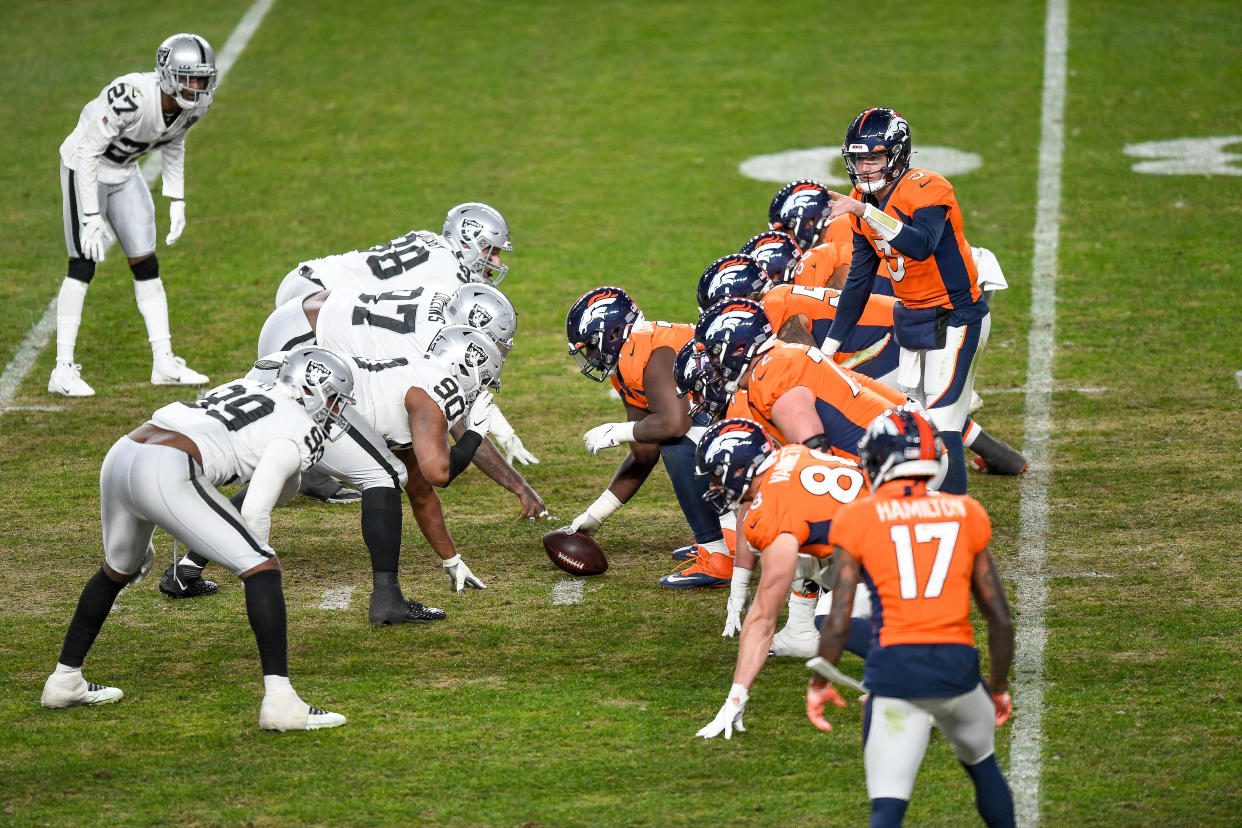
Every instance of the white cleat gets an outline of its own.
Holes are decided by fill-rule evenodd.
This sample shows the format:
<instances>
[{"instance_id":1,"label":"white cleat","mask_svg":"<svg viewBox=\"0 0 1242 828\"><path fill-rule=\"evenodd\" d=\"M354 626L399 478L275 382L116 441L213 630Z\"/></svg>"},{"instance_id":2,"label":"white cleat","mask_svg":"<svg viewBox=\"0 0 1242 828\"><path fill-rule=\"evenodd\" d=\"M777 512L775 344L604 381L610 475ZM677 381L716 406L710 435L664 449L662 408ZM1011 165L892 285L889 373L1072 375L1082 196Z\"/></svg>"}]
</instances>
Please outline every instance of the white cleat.
<instances>
[{"instance_id":1,"label":"white cleat","mask_svg":"<svg viewBox=\"0 0 1242 828\"><path fill-rule=\"evenodd\" d=\"M95 390L80 377L82 365L63 362L58 362L51 374L48 385L48 391L70 397L87 397L95 395Z\"/></svg>"},{"instance_id":2,"label":"white cleat","mask_svg":"<svg viewBox=\"0 0 1242 828\"><path fill-rule=\"evenodd\" d=\"M787 626L774 635L770 650L770 655L784 657L810 658L818 654L819 634L814 628L794 630Z\"/></svg>"},{"instance_id":3,"label":"white cleat","mask_svg":"<svg viewBox=\"0 0 1242 828\"><path fill-rule=\"evenodd\" d=\"M188 367L184 358L170 356L158 358L153 365L151 377L151 383L157 385L175 385L192 386L205 385L210 381L208 377Z\"/></svg>"},{"instance_id":4,"label":"white cleat","mask_svg":"<svg viewBox=\"0 0 1242 828\"><path fill-rule=\"evenodd\" d=\"M338 727L346 724L347 719L343 715L308 705L294 692L265 695L260 711L259 724L262 729L282 732L294 730L309 730Z\"/></svg>"},{"instance_id":5,"label":"white cleat","mask_svg":"<svg viewBox=\"0 0 1242 828\"><path fill-rule=\"evenodd\" d=\"M104 704L118 701L123 697L123 693L119 688L99 685L85 681L80 670L69 673L52 673L45 683L41 698L41 705L46 708L63 708Z\"/></svg>"}]
</instances>

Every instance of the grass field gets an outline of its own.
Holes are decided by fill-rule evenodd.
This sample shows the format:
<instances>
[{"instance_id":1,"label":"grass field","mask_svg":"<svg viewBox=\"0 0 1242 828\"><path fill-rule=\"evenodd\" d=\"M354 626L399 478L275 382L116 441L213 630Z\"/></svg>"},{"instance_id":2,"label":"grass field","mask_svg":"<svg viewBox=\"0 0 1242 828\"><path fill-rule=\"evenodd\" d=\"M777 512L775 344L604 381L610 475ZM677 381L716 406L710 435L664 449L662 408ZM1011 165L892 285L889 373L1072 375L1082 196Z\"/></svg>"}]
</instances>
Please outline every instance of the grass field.
<instances>
[{"instance_id":1,"label":"grass field","mask_svg":"<svg viewBox=\"0 0 1242 828\"><path fill-rule=\"evenodd\" d=\"M729 686L737 640L721 638L725 592L675 593L654 584L689 535L662 472L597 535L612 564L575 605L553 605L551 589L563 579L538 544L545 527L515 522L517 502L473 470L442 493L451 529L467 561L491 589L458 598L407 516L401 575L407 593L448 610L448 621L426 628L371 628L364 619L370 579L355 508L299 500L274 515L272 539L284 563L294 683L308 700L350 717L343 730L279 735L256 729L261 683L240 585L225 576L218 596L188 603L164 600L152 579L125 591L85 665L87 677L125 689L120 705L46 712L37 703L82 585L99 564L98 467L109 445L161 405L194 392L148 385L150 354L121 253L113 248L89 292L76 355L99 396L73 401L45 393L55 348L43 348L0 420L0 825L855 825L867 822L857 704L836 715L833 735L816 732L802 715L806 670L798 660L772 660L753 687L745 734L706 743L692 736L714 716ZM245 373L280 277L300 260L374 244L416 227L438 228L448 206L479 199L502 209L514 233L506 290L521 313L517 348L506 367L501 405L541 464L521 470L564 522L597 497L622 455L588 456L579 435L621 410L564 355L563 314L576 296L599 283L626 286L651 318L692 322L697 274L761 229L776 182L746 179L737 166L754 155L838 144L850 119L866 105L894 105L911 121L915 143L978 153L982 167L953 178L972 242L995 251L1012 286L995 300L993 331L980 374L986 428L1022 446L1044 59L1044 5L949 1L870 10L839 3L697 3L291 2L277 0L188 141L186 235L160 253L177 353L219 382ZM1140 175L1125 147L1146 142L1242 136L1242 10L1225 1L1094 3L1070 0L1045 577L1039 809L1044 825L1242 825L1242 605L1236 528L1241 524L1242 164L1221 159L1209 174ZM162 38L188 28L222 49L251 0L188 5L104 1L7 4L1 12L0 135L0 362L10 366L65 274L56 151L85 101L117 74L149 68ZM937 736L919 774L909 825L975 824L970 783ZM1018 567L1020 485L1012 479L971 476L972 491L991 512L1002 575ZM325 588L357 587L348 611L318 609ZM997 736L1002 767L1009 768L1008 727ZM160 239L166 231L167 201L156 196ZM171 537L156 534L161 563L171 555Z\"/></svg>"}]
</instances>

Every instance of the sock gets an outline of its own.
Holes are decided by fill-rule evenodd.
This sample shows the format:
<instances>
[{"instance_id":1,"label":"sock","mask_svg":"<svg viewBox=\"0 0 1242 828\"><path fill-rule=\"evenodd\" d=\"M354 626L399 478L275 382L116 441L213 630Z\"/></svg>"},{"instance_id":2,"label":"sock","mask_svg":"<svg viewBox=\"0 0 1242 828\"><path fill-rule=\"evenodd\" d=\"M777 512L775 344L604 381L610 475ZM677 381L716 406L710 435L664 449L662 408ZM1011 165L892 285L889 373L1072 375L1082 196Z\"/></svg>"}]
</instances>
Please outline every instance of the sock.
<instances>
[{"instance_id":1,"label":"sock","mask_svg":"<svg viewBox=\"0 0 1242 828\"><path fill-rule=\"evenodd\" d=\"M373 573L393 573L394 577L398 567L400 550L402 514L401 491L394 487L370 487L362 491L361 505L362 509L361 518L363 539L371 558Z\"/></svg>"},{"instance_id":2,"label":"sock","mask_svg":"<svg viewBox=\"0 0 1242 828\"><path fill-rule=\"evenodd\" d=\"M970 776L975 788L975 804L980 815L988 826L1015 826L1015 816L1012 795L994 754L972 766L963 765Z\"/></svg>"},{"instance_id":3,"label":"sock","mask_svg":"<svg viewBox=\"0 0 1242 828\"><path fill-rule=\"evenodd\" d=\"M963 445L967 448L971 448L979 435L983 433L983 430L973 418L968 417L963 430Z\"/></svg>"},{"instance_id":4,"label":"sock","mask_svg":"<svg viewBox=\"0 0 1242 828\"><path fill-rule=\"evenodd\" d=\"M949 456L948 471L943 481L938 490L948 494L965 494L967 490L967 477L961 432L941 431L942 437Z\"/></svg>"},{"instance_id":5,"label":"sock","mask_svg":"<svg viewBox=\"0 0 1242 828\"><path fill-rule=\"evenodd\" d=\"M74 614L68 628L58 662L70 668L81 668L86 655L99 633L117 597L124 587L125 583L117 583L107 576L102 565L84 587Z\"/></svg>"},{"instance_id":6,"label":"sock","mask_svg":"<svg viewBox=\"0 0 1242 828\"><path fill-rule=\"evenodd\" d=\"M63 280L57 299L56 319L57 327L57 363L73 364L76 339L80 326L85 296L89 285L77 279L67 277Z\"/></svg>"},{"instance_id":7,"label":"sock","mask_svg":"<svg viewBox=\"0 0 1242 828\"><path fill-rule=\"evenodd\" d=\"M282 579L280 570L264 570L243 579L248 618L258 646L263 675L288 676L287 631L287 616L282 587Z\"/></svg>"},{"instance_id":8,"label":"sock","mask_svg":"<svg viewBox=\"0 0 1242 828\"><path fill-rule=\"evenodd\" d=\"M196 567L201 570L209 560L198 553L191 550L186 553L178 563Z\"/></svg>"},{"instance_id":9,"label":"sock","mask_svg":"<svg viewBox=\"0 0 1242 828\"><path fill-rule=\"evenodd\" d=\"M54 671L55 675L80 674L81 672L81 667L70 667L62 663L58 662Z\"/></svg>"},{"instance_id":10,"label":"sock","mask_svg":"<svg viewBox=\"0 0 1242 828\"><path fill-rule=\"evenodd\" d=\"M145 322L154 360L172 356L171 341L166 295L162 281L159 277L151 279L134 279L134 287L136 302Z\"/></svg>"},{"instance_id":11,"label":"sock","mask_svg":"<svg viewBox=\"0 0 1242 828\"><path fill-rule=\"evenodd\" d=\"M871 813L870 824L871 828L887 828L891 826L901 826L908 804L907 800L892 798L877 798L871 800Z\"/></svg>"},{"instance_id":12,"label":"sock","mask_svg":"<svg viewBox=\"0 0 1242 828\"><path fill-rule=\"evenodd\" d=\"M733 552L728 546L725 540L722 537L721 539L700 544L709 552L715 554L724 554L730 557L733 557Z\"/></svg>"}]
</instances>

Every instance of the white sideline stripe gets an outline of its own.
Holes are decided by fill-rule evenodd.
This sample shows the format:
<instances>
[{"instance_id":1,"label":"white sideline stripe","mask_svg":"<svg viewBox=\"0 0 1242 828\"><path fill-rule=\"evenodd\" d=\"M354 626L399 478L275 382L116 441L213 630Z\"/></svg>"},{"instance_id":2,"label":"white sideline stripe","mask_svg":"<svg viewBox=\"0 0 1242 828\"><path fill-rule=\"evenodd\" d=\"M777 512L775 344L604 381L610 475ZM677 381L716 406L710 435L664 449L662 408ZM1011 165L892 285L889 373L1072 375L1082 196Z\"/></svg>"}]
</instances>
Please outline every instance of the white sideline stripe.
<instances>
[{"instance_id":1,"label":"white sideline stripe","mask_svg":"<svg viewBox=\"0 0 1242 828\"><path fill-rule=\"evenodd\" d=\"M556 605L569 605L581 603L584 591L583 581L571 579L563 579L553 586L551 604Z\"/></svg>"},{"instance_id":2,"label":"white sideline stripe","mask_svg":"<svg viewBox=\"0 0 1242 828\"><path fill-rule=\"evenodd\" d=\"M1049 0L1046 14L1044 78L1041 108L1041 130L1032 276L1031 326L1029 331L1024 453L1030 461L1030 469L1022 478L1019 523L1019 560L1015 575L1017 619L1014 694L1015 713L1011 730L1010 781L1014 796L1016 821L1019 826L1038 826L1040 822L1041 743L1044 686L1045 606L1047 594L1045 568L1048 505L1047 498L1051 475L1049 448L1051 425L1052 363L1055 353L1055 301L1060 213L1068 27L1068 0Z\"/></svg>"},{"instance_id":3,"label":"white sideline stripe","mask_svg":"<svg viewBox=\"0 0 1242 828\"><path fill-rule=\"evenodd\" d=\"M28 333L11 361L0 376L0 413L7 411L18 388L30 371L41 350L45 347L55 327L56 296L54 295L43 316ZM233 65L275 0L256 0L243 17L218 55L217 64L219 82L223 83L224 78ZM153 186L161 172L158 150L148 155L141 168L142 175L149 187Z\"/></svg>"},{"instance_id":4,"label":"white sideline stripe","mask_svg":"<svg viewBox=\"0 0 1242 828\"><path fill-rule=\"evenodd\" d=\"M349 608L352 595L355 589L352 585L347 587L329 588L325 589L321 601L318 605L320 609L331 610L344 610Z\"/></svg>"},{"instance_id":5,"label":"white sideline stripe","mask_svg":"<svg viewBox=\"0 0 1242 828\"><path fill-rule=\"evenodd\" d=\"M976 388L976 392L981 395L1004 394L1027 394L1030 386L1021 386L1014 388L998 388L994 389ZM1078 387L1074 388L1060 388L1051 390L1068 391L1086 394L1106 393L1111 390L1106 387ZM1242 371L1238 371L1239 381L1242 382Z\"/></svg>"},{"instance_id":6,"label":"white sideline stripe","mask_svg":"<svg viewBox=\"0 0 1242 828\"><path fill-rule=\"evenodd\" d=\"M1240 389L1242 389L1242 370L1240 370L1235 372L1235 379Z\"/></svg>"}]
</instances>

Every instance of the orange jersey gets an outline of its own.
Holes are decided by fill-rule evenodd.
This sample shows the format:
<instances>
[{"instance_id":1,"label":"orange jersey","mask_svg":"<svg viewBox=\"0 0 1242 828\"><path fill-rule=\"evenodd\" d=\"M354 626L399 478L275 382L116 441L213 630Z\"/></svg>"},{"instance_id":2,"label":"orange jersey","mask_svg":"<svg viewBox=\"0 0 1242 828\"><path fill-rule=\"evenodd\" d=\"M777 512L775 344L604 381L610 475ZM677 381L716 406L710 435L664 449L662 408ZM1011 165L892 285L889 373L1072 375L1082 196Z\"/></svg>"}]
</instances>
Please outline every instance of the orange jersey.
<instances>
[{"instance_id":1,"label":"orange jersey","mask_svg":"<svg viewBox=\"0 0 1242 828\"><path fill-rule=\"evenodd\" d=\"M898 180L879 207L885 212L909 226L916 211L924 207L941 206L946 208L945 225L940 231L939 241L924 259L916 259L896 249L860 217L851 215L851 225L856 235L866 240L880 261L879 274L891 278L894 294L909 308L945 307L964 308L981 297L976 267L970 247L964 235L962 215L951 185L943 176L926 170L912 169ZM867 204L865 195L855 188L851 196ZM854 265L859 265L857 250L854 255Z\"/></svg>"},{"instance_id":2,"label":"orange jersey","mask_svg":"<svg viewBox=\"0 0 1242 828\"><path fill-rule=\"evenodd\" d=\"M749 397L747 389L739 388L732 394L725 412L721 419L740 417L750 419L752 416L749 406Z\"/></svg>"},{"instance_id":3,"label":"orange jersey","mask_svg":"<svg viewBox=\"0 0 1242 828\"><path fill-rule=\"evenodd\" d=\"M883 484L875 493L840 508L829 533L830 547L840 546L858 560L873 594L873 625L880 647L903 644L960 644L974 647L974 636L970 617L971 583L975 557L987 547L991 537L991 523L983 507L971 496L927 492L925 482L898 479Z\"/></svg>"},{"instance_id":4,"label":"orange jersey","mask_svg":"<svg viewBox=\"0 0 1242 828\"><path fill-rule=\"evenodd\" d=\"M822 344L835 317L840 291L824 287L806 287L798 285L782 284L773 287L761 297L761 303L774 331L778 334L785 323L791 318L799 314L807 316L813 338ZM857 352L865 350L876 344L885 342L890 335L893 322L893 307L896 301L893 297L874 294L869 297L856 327L833 359L839 364L843 363Z\"/></svg>"},{"instance_id":5,"label":"orange jersey","mask_svg":"<svg viewBox=\"0 0 1242 828\"><path fill-rule=\"evenodd\" d=\"M747 539L754 548L761 551L771 545L780 534L789 533L797 539L801 552L820 558L827 558L831 551L828 540L830 526L841 505L851 502L864 490L865 480L862 471L853 462L795 444L783 448L770 459L760 474L756 495L749 508L743 527Z\"/></svg>"},{"instance_id":6,"label":"orange jersey","mask_svg":"<svg viewBox=\"0 0 1242 828\"><path fill-rule=\"evenodd\" d=\"M750 417L760 423L774 439L783 444L791 442L771 421L772 407L784 393L798 386L807 387L815 397L815 410L823 424L825 437L835 454L857 460L857 447L868 426L875 417L893 405L889 400L864 387L852 373L837 366L816 348L780 341L754 361L749 373L748 389Z\"/></svg>"},{"instance_id":7,"label":"orange jersey","mask_svg":"<svg viewBox=\"0 0 1242 828\"><path fill-rule=\"evenodd\" d=\"M648 405L644 387L644 371L653 352L660 347L670 347L674 354L694 336L694 326L689 324L671 323L662 321L652 322L644 320L633 326L629 337L622 349L619 357L617 371L611 378L612 384L624 401L639 408L646 409Z\"/></svg>"}]
</instances>

